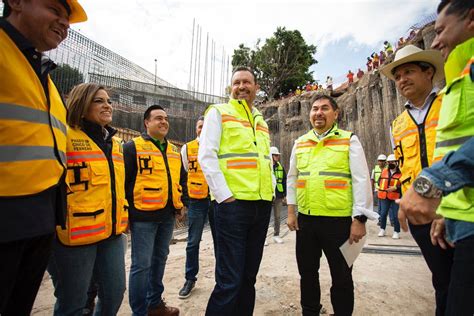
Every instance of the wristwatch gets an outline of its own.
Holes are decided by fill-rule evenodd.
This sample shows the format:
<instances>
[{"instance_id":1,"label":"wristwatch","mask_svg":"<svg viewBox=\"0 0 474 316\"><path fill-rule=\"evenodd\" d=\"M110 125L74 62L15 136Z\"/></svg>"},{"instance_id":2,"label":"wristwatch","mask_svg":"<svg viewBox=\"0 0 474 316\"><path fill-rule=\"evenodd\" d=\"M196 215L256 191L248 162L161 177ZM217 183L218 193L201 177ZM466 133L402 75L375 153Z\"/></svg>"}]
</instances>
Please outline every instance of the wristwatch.
<instances>
[{"instance_id":1,"label":"wristwatch","mask_svg":"<svg viewBox=\"0 0 474 316\"><path fill-rule=\"evenodd\" d=\"M426 198L440 198L442 195L442 191L435 186L432 181L428 177L421 175L417 177L413 183L413 187L415 191L416 192L420 195Z\"/></svg>"},{"instance_id":2,"label":"wristwatch","mask_svg":"<svg viewBox=\"0 0 474 316\"><path fill-rule=\"evenodd\" d=\"M353 217L355 218L353 219L357 219L357 220L362 223L366 223L368 218L366 217L368 216L362 215L358 215Z\"/></svg>"}]
</instances>

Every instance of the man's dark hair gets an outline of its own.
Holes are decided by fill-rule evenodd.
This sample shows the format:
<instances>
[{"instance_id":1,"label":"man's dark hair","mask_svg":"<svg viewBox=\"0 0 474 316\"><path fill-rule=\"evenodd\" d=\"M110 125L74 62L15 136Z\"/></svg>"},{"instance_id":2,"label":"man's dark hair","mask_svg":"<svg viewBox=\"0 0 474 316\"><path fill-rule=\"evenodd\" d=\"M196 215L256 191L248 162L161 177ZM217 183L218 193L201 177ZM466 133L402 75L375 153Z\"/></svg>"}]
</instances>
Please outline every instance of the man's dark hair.
<instances>
[{"instance_id":1,"label":"man's dark hair","mask_svg":"<svg viewBox=\"0 0 474 316\"><path fill-rule=\"evenodd\" d=\"M241 71L246 71L251 73L254 79L255 84L257 84L257 80L256 76L254 72L250 67L244 66L238 66L234 68L232 72L232 78L236 72Z\"/></svg>"},{"instance_id":2,"label":"man's dark hair","mask_svg":"<svg viewBox=\"0 0 474 316\"><path fill-rule=\"evenodd\" d=\"M432 81L435 75L438 70L431 64L427 62L417 61L412 61L407 63L406 63L393 68L391 71L392 75L395 75L396 69L403 65L408 64L412 64L416 65L421 68L422 71L424 72L431 68L433 69L433 76L431 77L431 81Z\"/></svg>"},{"instance_id":3,"label":"man's dark hair","mask_svg":"<svg viewBox=\"0 0 474 316\"><path fill-rule=\"evenodd\" d=\"M204 121L204 116L200 116L197 121L197 122L200 121Z\"/></svg>"},{"instance_id":4,"label":"man's dark hair","mask_svg":"<svg viewBox=\"0 0 474 316\"><path fill-rule=\"evenodd\" d=\"M338 108L338 105L335 99L327 95L324 95L320 94L322 95L317 95L313 100L311 104L312 106L316 101L323 100L327 100L330 102L331 106L335 112Z\"/></svg>"},{"instance_id":5,"label":"man's dark hair","mask_svg":"<svg viewBox=\"0 0 474 316\"><path fill-rule=\"evenodd\" d=\"M438 15L445 7L449 5L448 10L447 8L446 14L455 14L461 18L465 18L469 12L469 10L473 9L474 7L474 1L470 0L441 0L440 4L438 6L437 11Z\"/></svg>"},{"instance_id":6,"label":"man's dark hair","mask_svg":"<svg viewBox=\"0 0 474 316\"><path fill-rule=\"evenodd\" d=\"M162 110L166 112L164 108L162 106L158 105L150 105L152 106L148 107L144 114L144 120L145 120L149 119L152 111L155 110Z\"/></svg>"}]
</instances>

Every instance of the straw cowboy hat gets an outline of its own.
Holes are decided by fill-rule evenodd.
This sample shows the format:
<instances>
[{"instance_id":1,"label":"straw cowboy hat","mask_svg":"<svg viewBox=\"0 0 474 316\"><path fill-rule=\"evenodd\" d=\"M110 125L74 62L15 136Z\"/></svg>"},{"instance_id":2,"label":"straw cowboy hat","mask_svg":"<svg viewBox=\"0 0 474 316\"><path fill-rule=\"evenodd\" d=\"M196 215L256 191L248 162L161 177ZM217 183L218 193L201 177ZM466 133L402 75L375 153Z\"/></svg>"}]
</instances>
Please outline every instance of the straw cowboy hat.
<instances>
[{"instance_id":1,"label":"straw cowboy hat","mask_svg":"<svg viewBox=\"0 0 474 316\"><path fill-rule=\"evenodd\" d=\"M444 78L444 61L442 56L440 52L436 50L423 50L413 45L407 45L400 49L396 52L395 57L393 61L382 68L380 70L385 76L392 80L396 80L393 74L394 69L399 66L407 63L416 62L425 62L431 64L435 69L435 73L433 79L433 83L438 81Z\"/></svg>"}]
</instances>

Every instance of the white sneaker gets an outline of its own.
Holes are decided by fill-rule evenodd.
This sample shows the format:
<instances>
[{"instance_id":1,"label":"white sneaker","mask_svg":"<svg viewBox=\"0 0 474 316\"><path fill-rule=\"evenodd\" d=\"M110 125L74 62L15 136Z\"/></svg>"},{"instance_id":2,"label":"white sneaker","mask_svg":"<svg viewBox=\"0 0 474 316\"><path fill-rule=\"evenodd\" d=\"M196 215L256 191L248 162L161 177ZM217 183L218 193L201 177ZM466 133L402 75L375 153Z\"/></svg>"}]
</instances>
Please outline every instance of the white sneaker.
<instances>
[{"instance_id":1,"label":"white sneaker","mask_svg":"<svg viewBox=\"0 0 474 316\"><path fill-rule=\"evenodd\" d=\"M264 246L268 246L269 244L267 240L265 240Z\"/></svg>"},{"instance_id":2,"label":"white sneaker","mask_svg":"<svg viewBox=\"0 0 474 316\"><path fill-rule=\"evenodd\" d=\"M385 235L385 230L384 229L380 229L379 234L378 232L378 237L384 237Z\"/></svg>"},{"instance_id":3,"label":"white sneaker","mask_svg":"<svg viewBox=\"0 0 474 316\"><path fill-rule=\"evenodd\" d=\"M392 236L392 239L400 239L400 237L398 232L394 232Z\"/></svg>"},{"instance_id":4,"label":"white sneaker","mask_svg":"<svg viewBox=\"0 0 474 316\"><path fill-rule=\"evenodd\" d=\"M283 239L282 238L278 236L274 236L273 239L273 240L275 243L280 244L284 243Z\"/></svg>"}]
</instances>

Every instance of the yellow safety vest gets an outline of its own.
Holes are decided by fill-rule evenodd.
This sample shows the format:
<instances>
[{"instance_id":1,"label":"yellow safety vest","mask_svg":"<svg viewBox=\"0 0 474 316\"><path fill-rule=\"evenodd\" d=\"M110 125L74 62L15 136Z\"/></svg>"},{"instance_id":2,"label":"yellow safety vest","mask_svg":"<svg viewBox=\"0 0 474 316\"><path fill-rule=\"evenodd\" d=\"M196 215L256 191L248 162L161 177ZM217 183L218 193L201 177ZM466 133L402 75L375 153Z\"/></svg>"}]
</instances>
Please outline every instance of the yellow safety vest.
<instances>
[{"instance_id":1,"label":"yellow safety vest","mask_svg":"<svg viewBox=\"0 0 474 316\"><path fill-rule=\"evenodd\" d=\"M133 139L136 148L137 168L137 174L133 191L134 195L134 205L136 209L143 211L155 211L163 209L168 204L169 190L171 189L172 202L175 209L180 209L184 206L181 200L182 190L180 183L181 160L181 156L177 147L169 142L167 144L166 158L163 156L159 148L150 140L146 140L141 136ZM168 176L171 176L171 188L168 187Z\"/></svg>"},{"instance_id":2,"label":"yellow safety vest","mask_svg":"<svg viewBox=\"0 0 474 316\"><path fill-rule=\"evenodd\" d=\"M67 140L67 174L66 181L68 188L66 230L57 225L56 229L59 240L64 244L70 246L86 245L98 242L114 235L119 235L124 232L128 224L128 204L125 198L125 172L121 139L112 137L112 162L108 161L107 157L97 144L82 130L69 128Z\"/></svg>"},{"instance_id":3,"label":"yellow safety vest","mask_svg":"<svg viewBox=\"0 0 474 316\"><path fill-rule=\"evenodd\" d=\"M431 104L427 114L423 123L418 126L407 110L403 111L392 123L392 135L394 140L395 146L394 152L396 157L399 161L399 168L401 172L402 193L406 192L422 169L432 165L436 138L436 128L438 124L440 107L441 107L442 96L438 94Z\"/></svg>"},{"instance_id":4,"label":"yellow safety vest","mask_svg":"<svg viewBox=\"0 0 474 316\"><path fill-rule=\"evenodd\" d=\"M209 195L209 191L208 186L200 165L197 159L198 156L199 144L197 140L193 140L186 144L188 164L188 174L187 185L189 197L195 199L206 199Z\"/></svg>"},{"instance_id":5,"label":"yellow safety vest","mask_svg":"<svg viewBox=\"0 0 474 316\"><path fill-rule=\"evenodd\" d=\"M273 196L274 189L272 185L272 166L270 158L270 140L268 127L260 112L255 107L251 113L245 100L238 100L232 99L226 104L210 105L220 113L222 120L222 129L220 145L218 154L219 166L225 178L227 184L232 193L234 198L244 200L264 200L271 201Z\"/></svg>"},{"instance_id":6,"label":"yellow safety vest","mask_svg":"<svg viewBox=\"0 0 474 316\"><path fill-rule=\"evenodd\" d=\"M474 57L474 39L471 39L458 46L451 52L445 65L446 79L447 84L443 92L445 92L440 114L440 121L437 130L435 156L438 161L446 154L459 148L467 141L474 136ZM443 197L437 212L446 218L470 222L474 222L474 189L465 185L464 187ZM454 78L450 76L456 68L456 64L460 68L462 64L466 65L461 74Z\"/></svg>"},{"instance_id":7,"label":"yellow safety vest","mask_svg":"<svg viewBox=\"0 0 474 316\"><path fill-rule=\"evenodd\" d=\"M379 188L379 179L381 175L382 171L382 170L378 164L374 166L374 181L375 189L378 190Z\"/></svg>"},{"instance_id":8,"label":"yellow safety vest","mask_svg":"<svg viewBox=\"0 0 474 316\"><path fill-rule=\"evenodd\" d=\"M48 100L40 80L28 61L3 29L0 29L0 143L0 197L16 197L36 194L57 185L66 168L66 109L58 92L52 81L48 78L49 99Z\"/></svg>"},{"instance_id":9,"label":"yellow safety vest","mask_svg":"<svg viewBox=\"0 0 474 316\"><path fill-rule=\"evenodd\" d=\"M352 195L352 184L349 160L349 153L351 132L345 131L335 127L330 133L320 140L315 135L313 129L296 140L296 151L297 167L298 173L296 186L297 190L297 196L298 212L308 215L321 216L332 216L336 217L351 216L353 200Z\"/></svg>"}]
</instances>

